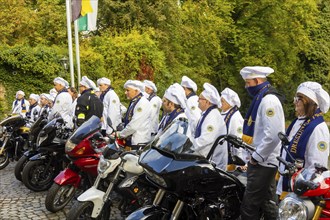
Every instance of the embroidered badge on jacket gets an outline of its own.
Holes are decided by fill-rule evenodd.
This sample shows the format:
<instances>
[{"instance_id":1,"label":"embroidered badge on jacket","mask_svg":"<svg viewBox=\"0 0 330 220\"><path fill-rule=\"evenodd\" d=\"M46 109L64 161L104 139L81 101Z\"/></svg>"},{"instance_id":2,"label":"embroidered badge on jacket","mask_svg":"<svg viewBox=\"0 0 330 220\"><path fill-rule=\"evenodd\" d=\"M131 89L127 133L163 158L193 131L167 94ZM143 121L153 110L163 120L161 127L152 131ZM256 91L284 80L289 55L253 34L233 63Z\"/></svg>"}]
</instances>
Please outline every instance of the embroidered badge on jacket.
<instances>
[{"instance_id":1,"label":"embroidered badge on jacket","mask_svg":"<svg viewBox=\"0 0 330 220\"><path fill-rule=\"evenodd\" d=\"M320 151L324 152L327 148L327 143L323 141L319 142L317 146Z\"/></svg>"},{"instance_id":2,"label":"embroidered badge on jacket","mask_svg":"<svg viewBox=\"0 0 330 220\"><path fill-rule=\"evenodd\" d=\"M140 106L137 110L137 112L142 112L142 108Z\"/></svg>"},{"instance_id":3,"label":"embroidered badge on jacket","mask_svg":"<svg viewBox=\"0 0 330 220\"><path fill-rule=\"evenodd\" d=\"M207 131L212 132L214 130L213 126L209 125L207 128Z\"/></svg>"},{"instance_id":4,"label":"embroidered badge on jacket","mask_svg":"<svg viewBox=\"0 0 330 220\"><path fill-rule=\"evenodd\" d=\"M273 117L275 114L275 112L273 108L270 108L266 110L266 115L269 117Z\"/></svg>"}]
</instances>

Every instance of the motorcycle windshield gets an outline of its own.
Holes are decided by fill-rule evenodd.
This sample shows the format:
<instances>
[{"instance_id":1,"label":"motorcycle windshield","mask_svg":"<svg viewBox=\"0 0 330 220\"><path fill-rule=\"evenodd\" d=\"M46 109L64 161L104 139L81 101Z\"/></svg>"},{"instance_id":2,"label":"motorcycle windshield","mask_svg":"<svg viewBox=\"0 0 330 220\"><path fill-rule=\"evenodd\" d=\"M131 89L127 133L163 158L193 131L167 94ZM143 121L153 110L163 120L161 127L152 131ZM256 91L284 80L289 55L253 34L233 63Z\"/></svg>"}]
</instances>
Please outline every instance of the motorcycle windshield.
<instances>
[{"instance_id":1,"label":"motorcycle windshield","mask_svg":"<svg viewBox=\"0 0 330 220\"><path fill-rule=\"evenodd\" d=\"M88 136L101 128L101 123L100 118L96 117L98 116L93 115L90 119L84 122L73 134L69 139L72 143L77 144L79 143Z\"/></svg>"},{"instance_id":2,"label":"motorcycle windshield","mask_svg":"<svg viewBox=\"0 0 330 220\"><path fill-rule=\"evenodd\" d=\"M177 159L187 159L191 158L192 159L196 159L196 157L202 157L200 154L192 150L193 145L189 138L188 127L188 122L185 120L179 120L175 122L162 134L153 141L151 145L152 147L157 149L165 153L168 153L172 155Z\"/></svg>"}]
</instances>

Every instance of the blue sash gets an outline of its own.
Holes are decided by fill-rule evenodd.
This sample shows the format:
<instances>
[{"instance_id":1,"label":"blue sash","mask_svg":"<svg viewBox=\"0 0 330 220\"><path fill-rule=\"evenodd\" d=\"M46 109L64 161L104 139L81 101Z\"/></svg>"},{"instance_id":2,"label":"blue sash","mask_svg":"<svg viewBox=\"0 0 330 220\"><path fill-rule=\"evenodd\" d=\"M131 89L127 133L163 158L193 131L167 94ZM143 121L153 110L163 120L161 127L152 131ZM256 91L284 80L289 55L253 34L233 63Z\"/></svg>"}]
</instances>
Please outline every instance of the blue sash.
<instances>
[{"instance_id":1,"label":"blue sash","mask_svg":"<svg viewBox=\"0 0 330 220\"><path fill-rule=\"evenodd\" d=\"M235 112L238 111L238 107L236 106L232 108L231 108L229 112L227 112L225 117L224 120L226 124L227 132L228 134L228 132L230 121Z\"/></svg>"},{"instance_id":2,"label":"blue sash","mask_svg":"<svg viewBox=\"0 0 330 220\"><path fill-rule=\"evenodd\" d=\"M170 123L180 114L184 112L185 111L181 108L176 108L178 109L173 110L169 115L167 114L163 116L167 118L165 118L162 120L160 125L159 126L158 130L163 129L161 130L165 130Z\"/></svg>"},{"instance_id":3,"label":"blue sash","mask_svg":"<svg viewBox=\"0 0 330 220\"><path fill-rule=\"evenodd\" d=\"M26 112L25 98L24 100L24 97L21 101L21 110L22 112ZM18 104L19 100L17 99L16 98L14 105L14 107Z\"/></svg>"},{"instance_id":4,"label":"blue sash","mask_svg":"<svg viewBox=\"0 0 330 220\"><path fill-rule=\"evenodd\" d=\"M196 93L195 92L191 92L190 94L185 97L188 99L191 97L196 95Z\"/></svg>"},{"instance_id":5,"label":"blue sash","mask_svg":"<svg viewBox=\"0 0 330 220\"><path fill-rule=\"evenodd\" d=\"M258 108L265 94L269 89L271 84L267 81L254 87L252 88L256 91L251 104L245 117L243 127L243 138L242 136L243 141L249 144L252 144L256 117Z\"/></svg>"},{"instance_id":6,"label":"blue sash","mask_svg":"<svg viewBox=\"0 0 330 220\"><path fill-rule=\"evenodd\" d=\"M212 106L208 108L202 116L198 123L198 124L196 128L195 135L194 137L197 138L201 135L201 128L204 121L206 117L212 110L217 108L217 105L212 105Z\"/></svg>"},{"instance_id":7,"label":"blue sash","mask_svg":"<svg viewBox=\"0 0 330 220\"><path fill-rule=\"evenodd\" d=\"M102 94L100 95L100 99L103 103L104 98L108 91L110 91L112 89L110 85L103 93L102 91Z\"/></svg>"},{"instance_id":8,"label":"blue sash","mask_svg":"<svg viewBox=\"0 0 330 220\"><path fill-rule=\"evenodd\" d=\"M38 103L37 102L35 103L34 104L29 106L29 110L26 114L26 117L29 118L30 118L31 114L33 108L37 106Z\"/></svg>"},{"instance_id":9,"label":"blue sash","mask_svg":"<svg viewBox=\"0 0 330 220\"><path fill-rule=\"evenodd\" d=\"M140 94L136 96L136 97L132 99L130 103L124 119L124 125L126 128L126 125L130 122L132 118L134 113L134 109L137 103L139 102L143 95L141 92Z\"/></svg>"},{"instance_id":10,"label":"blue sash","mask_svg":"<svg viewBox=\"0 0 330 220\"><path fill-rule=\"evenodd\" d=\"M156 96L156 92L155 94L154 92L150 94L148 98L149 101L154 97Z\"/></svg>"},{"instance_id":11,"label":"blue sash","mask_svg":"<svg viewBox=\"0 0 330 220\"><path fill-rule=\"evenodd\" d=\"M289 144L288 149L291 155L294 159L303 159L305 162L305 153L307 144L310 137L316 126L324 122L323 113L319 110L321 109L317 109L312 117L308 119L306 119L292 139ZM286 177L284 175L283 179L283 183L282 187L283 191L288 191L289 187L289 182L290 180ZM295 119L290 125L287 130L285 134L289 135L297 119ZM291 162L293 162L288 154L287 156L286 154L286 161Z\"/></svg>"}]
</instances>

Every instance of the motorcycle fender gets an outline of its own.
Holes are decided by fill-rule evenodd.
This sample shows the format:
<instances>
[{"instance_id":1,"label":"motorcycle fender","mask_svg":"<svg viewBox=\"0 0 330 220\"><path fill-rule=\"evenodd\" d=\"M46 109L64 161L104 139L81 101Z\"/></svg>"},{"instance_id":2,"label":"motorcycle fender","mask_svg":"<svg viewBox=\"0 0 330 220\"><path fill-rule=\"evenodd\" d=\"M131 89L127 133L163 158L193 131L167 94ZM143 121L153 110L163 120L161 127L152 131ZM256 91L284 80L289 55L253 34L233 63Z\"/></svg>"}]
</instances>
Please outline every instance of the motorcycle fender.
<instances>
[{"instance_id":1,"label":"motorcycle fender","mask_svg":"<svg viewBox=\"0 0 330 220\"><path fill-rule=\"evenodd\" d=\"M36 155L36 151L26 151L24 152L24 156L25 156L29 158L33 156L34 155Z\"/></svg>"},{"instance_id":2,"label":"motorcycle fender","mask_svg":"<svg viewBox=\"0 0 330 220\"><path fill-rule=\"evenodd\" d=\"M81 180L81 176L77 173L68 168L66 168L66 169L62 171L54 178L54 182L58 184L59 185L72 185L77 188L79 185Z\"/></svg>"},{"instance_id":3,"label":"motorcycle fender","mask_svg":"<svg viewBox=\"0 0 330 220\"><path fill-rule=\"evenodd\" d=\"M170 211L162 208L158 206L146 206L135 211L129 215L126 219L127 220L135 220L137 219L142 220L146 220L151 219L149 220L156 219L162 219L162 217L166 216L170 216Z\"/></svg>"},{"instance_id":4,"label":"motorcycle fender","mask_svg":"<svg viewBox=\"0 0 330 220\"><path fill-rule=\"evenodd\" d=\"M47 156L43 154L39 153L40 154L37 154L29 158L30 161L39 160L43 160L47 159Z\"/></svg>"},{"instance_id":5,"label":"motorcycle fender","mask_svg":"<svg viewBox=\"0 0 330 220\"><path fill-rule=\"evenodd\" d=\"M105 194L106 193L102 191L95 188L97 187L93 186L87 190L83 193L77 198L78 201L83 202L89 201L93 202L94 206L93 207L93 211L91 216L92 218L96 218L99 214L102 209L103 203L103 198Z\"/></svg>"}]
</instances>

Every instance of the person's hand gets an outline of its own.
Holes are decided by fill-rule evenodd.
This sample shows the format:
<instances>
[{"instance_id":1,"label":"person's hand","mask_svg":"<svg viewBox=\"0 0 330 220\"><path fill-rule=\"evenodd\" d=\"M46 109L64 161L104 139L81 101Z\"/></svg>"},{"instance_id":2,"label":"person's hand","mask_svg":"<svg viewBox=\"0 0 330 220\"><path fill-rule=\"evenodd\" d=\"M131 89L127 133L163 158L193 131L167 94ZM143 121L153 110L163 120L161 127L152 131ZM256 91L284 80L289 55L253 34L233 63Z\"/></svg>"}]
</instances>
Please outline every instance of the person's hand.
<instances>
[{"instance_id":1,"label":"person's hand","mask_svg":"<svg viewBox=\"0 0 330 220\"><path fill-rule=\"evenodd\" d=\"M239 167L242 172L246 172L247 170L247 165L243 165L245 166L241 166Z\"/></svg>"}]
</instances>

